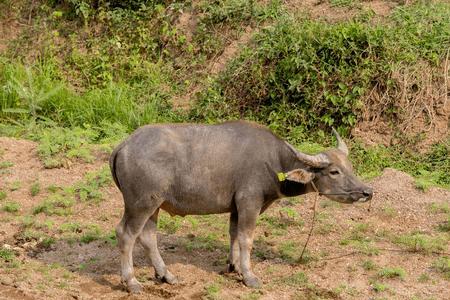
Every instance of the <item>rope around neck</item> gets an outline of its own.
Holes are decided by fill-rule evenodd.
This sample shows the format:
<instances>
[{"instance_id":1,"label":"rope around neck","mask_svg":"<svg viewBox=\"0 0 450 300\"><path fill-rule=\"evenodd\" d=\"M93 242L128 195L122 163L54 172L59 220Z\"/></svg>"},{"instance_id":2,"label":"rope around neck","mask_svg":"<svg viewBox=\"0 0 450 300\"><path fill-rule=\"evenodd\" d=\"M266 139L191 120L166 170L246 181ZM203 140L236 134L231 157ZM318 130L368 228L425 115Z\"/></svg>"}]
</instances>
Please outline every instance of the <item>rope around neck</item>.
<instances>
[{"instance_id":1,"label":"rope around neck","mask_svg":"<svg viewBox=\"0 0 450 300\"><path fill-rule=\"evenodd\" d=\"M303 258L303 256L308 244L312 234L312 232L314 228L316 217L316 206L317 200L320 196L321 194L318 190L313 181L311 181L311 184L316 193L314 201L313 209L313 213L311 227L307 237L307 239L302 250L300 257L300 262Z\"/></svg>"}]
</instances>

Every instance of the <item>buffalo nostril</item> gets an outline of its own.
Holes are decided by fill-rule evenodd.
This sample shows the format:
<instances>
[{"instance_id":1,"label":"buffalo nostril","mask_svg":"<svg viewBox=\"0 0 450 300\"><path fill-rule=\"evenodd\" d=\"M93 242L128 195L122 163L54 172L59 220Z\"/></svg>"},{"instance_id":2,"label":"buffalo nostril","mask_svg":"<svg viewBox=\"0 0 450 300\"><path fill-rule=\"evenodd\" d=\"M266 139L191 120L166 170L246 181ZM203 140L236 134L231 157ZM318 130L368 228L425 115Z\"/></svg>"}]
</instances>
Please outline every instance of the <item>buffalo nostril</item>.
<instances>
[{"instance_id":1,"label":"buffalo nostril","mask_svg":"<svg viewBox=\"0 0 450 300\"><path fill-rule=\"evenodd\" d=\"M373 190L371 189L367 189L363 191L363 195L366 197L372 197L373 193Z\"/></svg>"}]
</instances>

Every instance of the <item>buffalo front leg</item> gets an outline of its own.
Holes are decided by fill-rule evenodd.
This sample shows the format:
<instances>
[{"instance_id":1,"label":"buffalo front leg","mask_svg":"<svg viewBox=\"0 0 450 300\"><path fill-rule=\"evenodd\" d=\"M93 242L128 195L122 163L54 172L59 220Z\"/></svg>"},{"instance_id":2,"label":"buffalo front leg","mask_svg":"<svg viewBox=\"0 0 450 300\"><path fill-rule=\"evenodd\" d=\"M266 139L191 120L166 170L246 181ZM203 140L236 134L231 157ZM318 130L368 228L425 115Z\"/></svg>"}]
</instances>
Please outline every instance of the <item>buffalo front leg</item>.
<instances>
[{"instance_id":1,"label":"buffalo front leg","mask_svg":"<svg viewBox=\"0 0 450 300\"><path fill-rule=\"evenodd\" d=\"M148 257L149 257L155 269L155 273L157 278L161 280L170 284L176 284L177 280L175 276L168 270L162 258L158 249L157 242L157 222L159 210L158 208L155 213L149 218L142 231L139 237L140 243L144 248Z\"/></svg>"},{"instance_id":2,"label":"buffalo front leg","mask_svg":"<svg viewBox=\"0 0 450 300\"><path fill-rule=\"evenodd\" d=\"M240 258L239 254L238 231L238 215L236 211L235 211L230 214L230 225L229 229L230 239L230 248L229 259L228 272L235 272L240 273Z\"/></svg>"},{"instance_id":3,"label":"buffalo front leg","mask_svg":"<svg viewBox=\"0 0 450 300\"><path fill-rule=\"evenodd\" d=\"M240 261L241 271L243 276L244 284L249 287L258 288L262 285L260 281L252 271L251 266L251 252L253 243L254 231L256 225L256 221L259 214L259 209L246 208L239 211L238 220L238 236Z\"/></svg>"}]
</instances>

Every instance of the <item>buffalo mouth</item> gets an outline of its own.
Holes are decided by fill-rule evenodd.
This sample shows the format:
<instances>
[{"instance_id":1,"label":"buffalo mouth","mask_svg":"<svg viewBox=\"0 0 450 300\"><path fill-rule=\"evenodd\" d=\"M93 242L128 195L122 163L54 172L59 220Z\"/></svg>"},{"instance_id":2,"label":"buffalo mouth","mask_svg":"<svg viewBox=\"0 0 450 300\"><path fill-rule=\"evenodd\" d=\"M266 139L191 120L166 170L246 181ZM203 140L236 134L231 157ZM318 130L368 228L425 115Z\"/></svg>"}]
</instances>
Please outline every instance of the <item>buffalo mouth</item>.
<instances>
[{"instance_id":1,"label":"buffalo mouth","mask_svg":"<svg viewBox=\"0 0 450 300\"><path fill-rule=\"evenodd\" d=\"M373 197L370 195L365 195L365 193L360 191L346 191L346 192L339 194L337 193L333 195L334 194L328 194L330 195L323 194L332 200L338 202L348 204L357 203L362 203L370 201Z\"/></svg>"},{"instance_id":2,"label":"buffalo mouth","mask_svg":"<svg viewBox=\"0 0 450 300\"><path fill-rule=\"evenodd\" d=\"M359 202L363 203L371 200L371 197L365 196L360 198L356 201L354 202Z\"/></svg>"}]
</instances>

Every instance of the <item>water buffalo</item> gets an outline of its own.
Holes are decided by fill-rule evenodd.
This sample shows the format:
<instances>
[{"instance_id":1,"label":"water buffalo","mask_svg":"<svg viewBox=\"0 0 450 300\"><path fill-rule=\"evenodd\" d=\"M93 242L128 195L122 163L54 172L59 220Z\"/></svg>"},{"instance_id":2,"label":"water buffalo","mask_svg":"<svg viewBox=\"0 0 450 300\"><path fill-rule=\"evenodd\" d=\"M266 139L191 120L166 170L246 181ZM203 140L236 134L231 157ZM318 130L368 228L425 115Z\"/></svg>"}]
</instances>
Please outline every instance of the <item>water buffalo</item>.
<instances>
[{"instance_id":1,"label":"water buffalo","mask_svg":"<svg viewBox=\"0 0 450 300\"><path fill-rule=\"evenodd\" d=\"M171 284L177 283L177 279L167 268L158 250L156 233L159 208L174 216L230 213L230 239L229 270L242 273L244 283L250 287L260 287L260 282L251 269L250 256L257 217L269 207L276 199L304 194L313 191L312 181L320 193L333 200L346 203L371 200L372 189L359 180L353 173L351 164L347 158L348 148L334 129L338 144L337 148L315 155L303 154L264 127L251 122L235 121L215 125L177 124L148 125L138 129L114 150L110 159L111 172L115 182L123 195L125 209L123 217L116 230L121 256L121 269L122 279L130 292L140 292L141 286L134 276L132 252L137 237L152 262L157 277Z\"/></svg>"}]
</instances>

